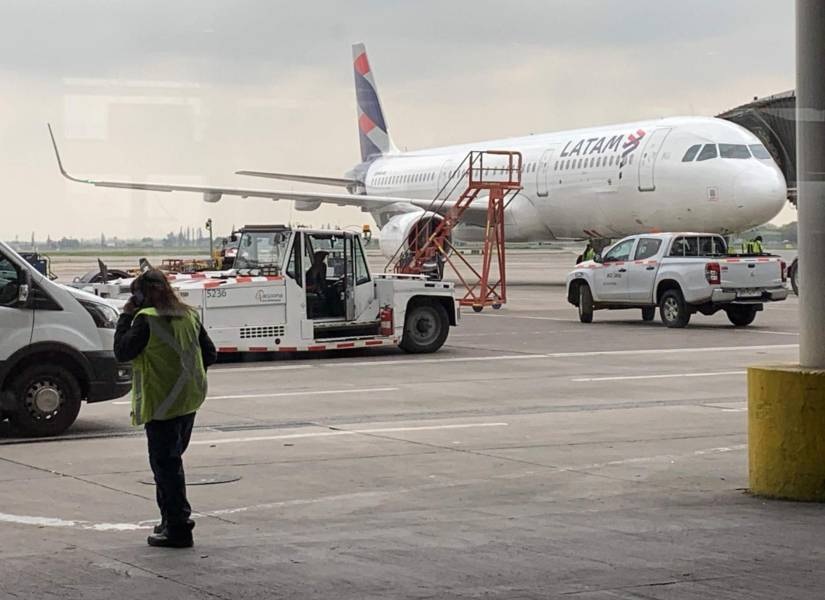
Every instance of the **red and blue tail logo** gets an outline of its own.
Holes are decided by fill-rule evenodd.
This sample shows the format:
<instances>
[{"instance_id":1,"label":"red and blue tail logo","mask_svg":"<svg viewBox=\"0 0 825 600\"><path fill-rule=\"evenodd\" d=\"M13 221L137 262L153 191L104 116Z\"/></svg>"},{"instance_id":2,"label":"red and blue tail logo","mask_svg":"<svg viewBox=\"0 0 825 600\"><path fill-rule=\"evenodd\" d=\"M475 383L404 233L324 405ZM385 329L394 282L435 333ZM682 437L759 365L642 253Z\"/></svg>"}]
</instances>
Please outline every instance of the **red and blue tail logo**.
<instances>
[{"instance_id":1,"label":"red and blue tail logo","mask_svg":"<svg viewBox=\"0 0 825 600\"><path fill-rule=\"evenodd\" d=\"M354 74L358 112L358 123L361 154L362 161L366 161L372 157L389 153L395 150L390 139L377 91L374 77L368 59L364 44L354 44L353 51Z\"/></svg>"}]
</instances>

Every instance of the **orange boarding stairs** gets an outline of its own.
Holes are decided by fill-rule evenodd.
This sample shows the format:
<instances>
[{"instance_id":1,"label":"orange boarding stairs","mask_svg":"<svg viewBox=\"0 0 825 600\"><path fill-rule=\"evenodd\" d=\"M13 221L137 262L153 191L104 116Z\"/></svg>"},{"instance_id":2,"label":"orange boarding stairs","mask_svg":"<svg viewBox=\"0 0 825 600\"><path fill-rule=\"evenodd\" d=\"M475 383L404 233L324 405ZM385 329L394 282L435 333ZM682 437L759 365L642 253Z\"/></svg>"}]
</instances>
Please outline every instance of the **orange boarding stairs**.
<instances>
[{"instance_id":1,"label":"orange boarding stairs","mask_svg":"<svg viewBox=\"0 0 825 600\"><path fill-rule=\"evenodd\" d=\"M434 198L425 215L418 223L387 264L385 271L418 275L436 272L440 279L445 265L452 268L459 284L466 290L458 302L463 306L471 306L477 313L487 306L499 309L506 301L506 281L504 215L507 202L521 189L522 155L514 151L487 150L483 151L471 151L453 172ZM472 265L463 252L454 245L452 234L474 201L487 198L486 217L480 267Z\"/></svg>"}]
</instances>

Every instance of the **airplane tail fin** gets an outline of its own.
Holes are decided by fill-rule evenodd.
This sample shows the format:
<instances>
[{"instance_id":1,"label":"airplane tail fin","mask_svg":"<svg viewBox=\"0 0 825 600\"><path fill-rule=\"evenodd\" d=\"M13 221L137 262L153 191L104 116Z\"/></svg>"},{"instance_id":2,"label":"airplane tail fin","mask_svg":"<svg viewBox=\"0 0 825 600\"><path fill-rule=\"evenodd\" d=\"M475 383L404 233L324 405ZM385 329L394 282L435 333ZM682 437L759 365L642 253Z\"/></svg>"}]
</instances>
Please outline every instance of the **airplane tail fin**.
<instances>
[{"instance_id":1,"label":"airplane tail fin","mask_svg":"<svg viewBox=\"0 0 825 600\"><path fill-rule=\"evenodd\" d=\"M390 138L377 90L374 75L371 69L364 44L353 44L353 57L354 73L358 114L358 124L361 156L363 162L374 156L397 152L396 148Z\"/></svg>"}]
</instances>

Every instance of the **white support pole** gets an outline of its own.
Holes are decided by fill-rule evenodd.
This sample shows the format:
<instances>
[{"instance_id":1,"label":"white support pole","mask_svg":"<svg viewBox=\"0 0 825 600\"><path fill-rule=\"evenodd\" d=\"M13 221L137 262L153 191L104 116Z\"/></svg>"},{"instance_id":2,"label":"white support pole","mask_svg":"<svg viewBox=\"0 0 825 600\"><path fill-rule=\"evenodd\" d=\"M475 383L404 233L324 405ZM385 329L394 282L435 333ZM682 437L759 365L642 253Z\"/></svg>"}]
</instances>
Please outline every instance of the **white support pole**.
<instances>
[{"instance_id":1,"label":"white support pole","mask_svg":"<svg viewBox=\"0 0 825 600\"><path fill-rule=\"evenodd\" d=\"M825 3L821 0L796 0L796 45L797 159L799 195L798 200L798 219L800 291L800 367L825 370L825 68L822 61L825 56Z\"/></svg>"}]
</instances>

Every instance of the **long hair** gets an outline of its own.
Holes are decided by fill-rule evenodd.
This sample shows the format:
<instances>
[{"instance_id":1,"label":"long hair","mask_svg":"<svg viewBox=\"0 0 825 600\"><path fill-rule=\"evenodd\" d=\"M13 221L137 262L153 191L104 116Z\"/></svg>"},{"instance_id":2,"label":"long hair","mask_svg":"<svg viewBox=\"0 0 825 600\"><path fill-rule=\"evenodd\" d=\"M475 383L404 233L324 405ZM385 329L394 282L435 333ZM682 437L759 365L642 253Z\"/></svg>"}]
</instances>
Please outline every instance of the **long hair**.
<instances>
[{"instance_id":1,"label":"long hair","mask_svg":"<svg viewBox=\"0 0 825 600\"><path fill-rule=\"evenodd\" d=\"M132 281L130 288L133 295L139 292L143 295L142 308L152 307L156 309L161 316L183 316L193 309L181 301L174 289L170 285L164 273L156 269L149 269Z\"/></svg>"}]
</instances>

